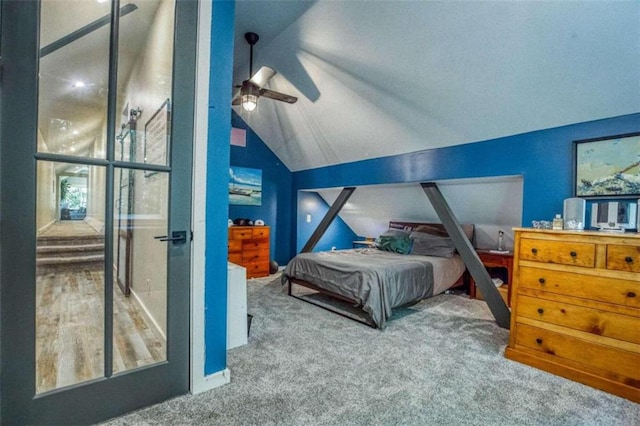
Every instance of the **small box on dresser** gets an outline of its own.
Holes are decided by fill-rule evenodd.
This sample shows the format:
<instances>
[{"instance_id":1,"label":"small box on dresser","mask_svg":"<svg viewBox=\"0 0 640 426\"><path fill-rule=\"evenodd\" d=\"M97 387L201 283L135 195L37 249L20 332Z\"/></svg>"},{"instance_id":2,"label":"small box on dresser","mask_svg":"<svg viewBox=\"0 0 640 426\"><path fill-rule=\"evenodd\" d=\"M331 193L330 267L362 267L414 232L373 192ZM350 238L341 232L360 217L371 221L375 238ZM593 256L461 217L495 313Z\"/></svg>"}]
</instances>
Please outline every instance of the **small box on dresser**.
<instances>
[{"instance_id":1,"label":"small box on dresser","mask_svg":"<svg viewBox=\"0 0 640 426\"><path fill-rule=\"evenodd\" d=\"M251 278L264 277L269 275L270 257L270 228L267 226L233 226L228 228L228 261L245 267L247 278Z\"/></svg>"},{"instance_id":2,"label":"small box on dresser","mask_svg":"<svg viewBox=\"0 0 640 426\"><path fill-rule=\"evenodd\" d=\"M557 231L533 229L515 229L514 262L510 340L505 352L505 357L608 392L640 403L640 233L608 233L593 231Z\"/></svg>"}]
</instances>

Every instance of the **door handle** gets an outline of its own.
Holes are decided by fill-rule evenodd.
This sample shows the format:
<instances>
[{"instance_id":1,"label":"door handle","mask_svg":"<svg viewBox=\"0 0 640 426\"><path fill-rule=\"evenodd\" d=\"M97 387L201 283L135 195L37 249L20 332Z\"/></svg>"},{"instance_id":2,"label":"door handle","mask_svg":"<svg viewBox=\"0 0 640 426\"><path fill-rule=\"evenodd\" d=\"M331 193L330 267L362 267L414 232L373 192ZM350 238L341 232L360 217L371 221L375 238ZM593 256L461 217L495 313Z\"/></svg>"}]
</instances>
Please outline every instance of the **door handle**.
<instances>
[{"instance_id":1,"label":"door handle","mask_svg":"<svg viewBox=\"0 0 640 426\"><path fill-rule=\"evenodd\" d=\"M159 236L155 236L154 238L160 241L169 241L173 243L174 244L186 244L187 237L186 236L186 231L174 231L173 230L171 238L166 235Z\"/></svg>"}]
</instances>

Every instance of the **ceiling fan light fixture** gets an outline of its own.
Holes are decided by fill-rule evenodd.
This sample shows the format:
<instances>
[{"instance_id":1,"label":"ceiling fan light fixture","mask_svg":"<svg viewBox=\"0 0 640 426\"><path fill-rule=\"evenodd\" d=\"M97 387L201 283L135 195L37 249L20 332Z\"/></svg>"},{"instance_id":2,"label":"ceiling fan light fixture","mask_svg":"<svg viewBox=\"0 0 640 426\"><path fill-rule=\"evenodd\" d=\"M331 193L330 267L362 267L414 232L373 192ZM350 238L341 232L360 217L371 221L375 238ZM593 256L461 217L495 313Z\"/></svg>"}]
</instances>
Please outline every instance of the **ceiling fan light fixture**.
<instances>
[{"instance_id":1,"label":"ceiling fan light fixture","mask_svg":"<svg viewBox=\"0 0 640 426\"><path fill-rule=\"evenodd\" d=\"M253 75L253 47L259 39L257 33L247 32L244 36L250 47L249 79L244 81L241 86L233 86L241 89L234 97L231 104L234 106L241 105L244 110L248 112L254 111L257 107L257 102L259 97L264 97L283 102L290 103L295 103L298 98L288 95L264 88L264 85L277 73L274 69L267 66L263 66Z\"/></svg>"},{"instance_id":2,"label":"ceiling fan light fixture","mask_svg":"<svg viewBox=\"0 0 640 426\"><path fill-rule=\"evenodd\" d=\"M257 106L257 102L258 98L256 95L250 94L244 94L241 98L241 103L242 107L245 111L250 112L255 110Z\"/></svg>"}]
</instances>

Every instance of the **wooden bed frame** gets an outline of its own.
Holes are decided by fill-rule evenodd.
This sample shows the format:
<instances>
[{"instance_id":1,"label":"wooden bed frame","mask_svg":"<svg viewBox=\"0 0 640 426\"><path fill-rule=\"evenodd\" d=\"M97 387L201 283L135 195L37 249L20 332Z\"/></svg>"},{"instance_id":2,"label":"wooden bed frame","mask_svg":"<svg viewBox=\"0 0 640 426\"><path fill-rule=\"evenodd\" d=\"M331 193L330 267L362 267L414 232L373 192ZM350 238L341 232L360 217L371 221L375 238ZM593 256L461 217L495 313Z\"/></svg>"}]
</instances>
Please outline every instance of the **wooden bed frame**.
<instances>
[{"instance_id":1,"label":"wooden bed frame","mask_svg":"<svg viewBox=\"0 0 640 426\"><path fill-rule=\"evenodd\" d=\"M362 311L363 316L359 317L353 316L337 309L333 309L325 305L313 301L306 297L293 294L293 284L301 286L338 300L345 302L354 307L361 308L361 304L357 301L336 293L319 287L307 281L295 278L288 278L288 295L295 298L327 310L353 320L367 325L373 328L378 328L366 312ZM449 235L442 224L433 223L411 222L389 221L389 229L395 229L411 231L415 230L419 226L427 226L431 228L434 234L445 236ZM470 285L470 275L467 269L461 276L450 288L463 288L468 292ZM404 306L410 306L419 302L417 301ZM473 237L473 228L470 229L471 234Z\"/></svg>"}]
</instances>

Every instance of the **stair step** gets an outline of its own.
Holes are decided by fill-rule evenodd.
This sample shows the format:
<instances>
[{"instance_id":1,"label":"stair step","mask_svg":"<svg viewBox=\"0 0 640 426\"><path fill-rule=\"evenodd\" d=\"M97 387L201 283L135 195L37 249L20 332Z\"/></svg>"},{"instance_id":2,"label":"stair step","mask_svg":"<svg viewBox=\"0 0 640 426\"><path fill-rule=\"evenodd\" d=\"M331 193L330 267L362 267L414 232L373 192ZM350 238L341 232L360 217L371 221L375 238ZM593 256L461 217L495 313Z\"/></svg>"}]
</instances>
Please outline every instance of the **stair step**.
<instances>
[{"instance_id":1,"label":"stair step","mask_svg":"<svg viewBox=\"0 0 640 426\"><path fill-rule=\"evenodd\" d=\"M68 245L55 245L37 246L37 254L54 254L82 252L94 252L98 251L102 252L104 249L104 244L99 243L97 244L90 244Z\"/></svg>"},{"instance_id":2,"label":"stair step","mask_svg":"<svg viewBox=\"0 0 640 426\"><path fill-rule=\"evenodd\" d=\"M57 253L89 252L103 251L106 247L102 244L84 244L80 245L65 245L39 246L36 248L38 254Z\"/></svg>"},{"instance_id":3,"label":"stair step","mask_svg":"<svg viewBox=\"0 0 640 426\"><path fill-rule=\"evenodd\" d=\"M58 271L62 269L67 271L70 270L78 269L99 270L103 268L104 264L104 256L76 256L74 257L58 257L40 258L36 260L36 265L39 274Z\"/></svg>"},{"instance_id":4,"label":"stair step","mask_svg":"<svg viewBox=\"0 0 640 426\"><path fill-rule=\"evenodd\" d=\"M36 262L37 266L65 265L78 264L86 264L100 262L104 262L104 255L100 254L100 255L71 256L63 257L41 257L37 258Z\"/></svg>"},{"instance_id":5,"label":"stair step","mask_svg":"<svg viewBox=\"0 0 640 426\"><path fill-rule=\"evenodd\" d=\"M37 238L37 247L50 246L69 246L84 245L99 244L104 245L104 235L84 235L80 236L41 236Z\"/></svg>"}]
</instances>

